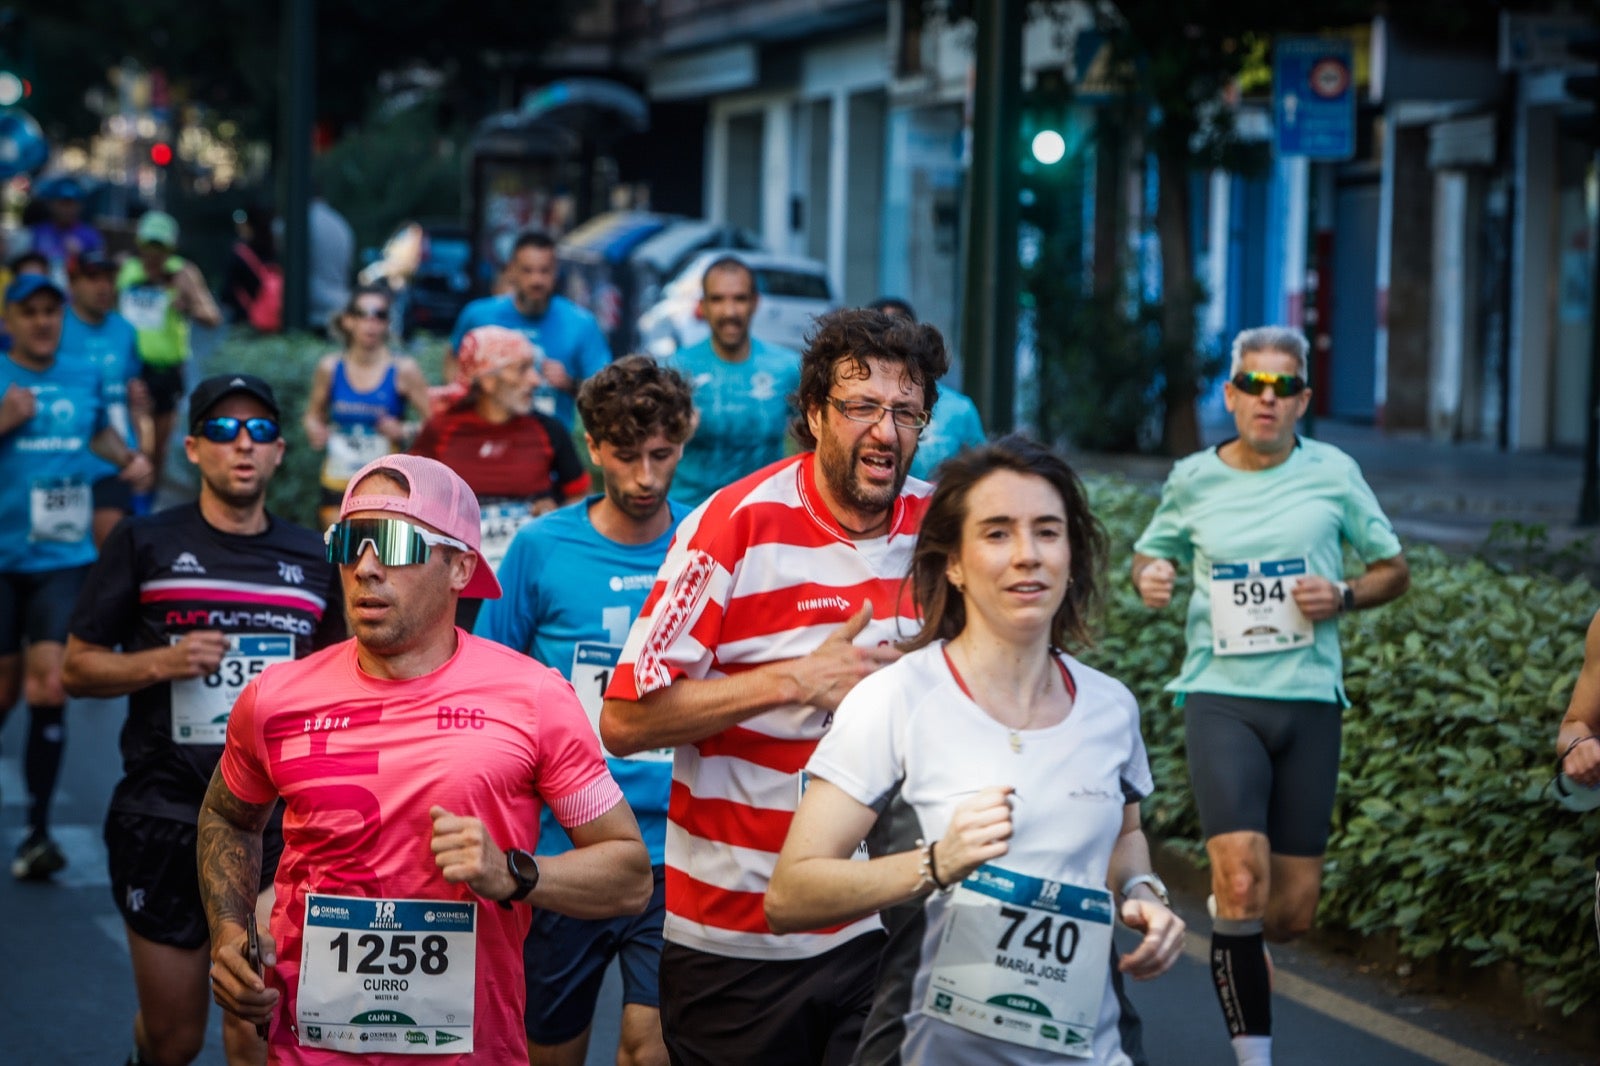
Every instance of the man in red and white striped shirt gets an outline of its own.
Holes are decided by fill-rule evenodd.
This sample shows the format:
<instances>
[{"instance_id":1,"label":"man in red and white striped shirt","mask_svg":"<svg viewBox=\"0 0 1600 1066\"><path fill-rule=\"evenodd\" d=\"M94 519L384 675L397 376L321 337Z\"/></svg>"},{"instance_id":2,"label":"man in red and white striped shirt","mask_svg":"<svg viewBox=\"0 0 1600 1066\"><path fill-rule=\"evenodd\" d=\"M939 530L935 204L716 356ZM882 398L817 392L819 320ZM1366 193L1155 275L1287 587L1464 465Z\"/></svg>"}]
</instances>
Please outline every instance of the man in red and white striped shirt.
<instances>
[{"instance_id":1,"label":"man in red and white striped shirt","mask_svg":"<svg viewBox=\"0 0 1600 1066\"><path fill-rule=\"evenodd\" d=\"M778 935L764 921L763 895L805 782L801 771L842 698L859 679L899 657L893 645L919 628L905 579L930 486L906 475L948 359L938 330L866 310L843 310L823 316L802 360L795 435L813 450L768 466L718 491L683 521L641 614L630 634L602 711L601 732L607 749L617 754L676 746L666 850L667 919L660 975L663 1031L673 1063L843 1064L849 1061L867 1011L882 933L876 917L804 934Z\"/></svg>"}]
</instances>

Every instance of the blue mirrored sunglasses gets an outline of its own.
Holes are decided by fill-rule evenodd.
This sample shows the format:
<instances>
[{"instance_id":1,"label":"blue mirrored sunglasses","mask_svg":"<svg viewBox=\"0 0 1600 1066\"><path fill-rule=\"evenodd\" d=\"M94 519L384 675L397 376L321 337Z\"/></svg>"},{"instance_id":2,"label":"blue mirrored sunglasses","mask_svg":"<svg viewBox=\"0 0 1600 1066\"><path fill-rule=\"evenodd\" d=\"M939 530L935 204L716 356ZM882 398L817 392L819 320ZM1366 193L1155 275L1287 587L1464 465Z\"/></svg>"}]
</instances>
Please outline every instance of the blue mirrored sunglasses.
<instances>
[{"instance_id":1,"label":"blue mirrored sunglasses","mask_svg":"<svg viewBox=\"0 0 1600 1066\"><path fill-rule=\"evenodd\" d=\"M197 433L207 440L217 443L230 443L236 440L241 427L247 432L251 440L257 443L271 443L279 439L281 432L279 424L270 418L258 417L244 419L228 416L221 416L202 420L196 427Z\"/></svg>"}]
</instances>

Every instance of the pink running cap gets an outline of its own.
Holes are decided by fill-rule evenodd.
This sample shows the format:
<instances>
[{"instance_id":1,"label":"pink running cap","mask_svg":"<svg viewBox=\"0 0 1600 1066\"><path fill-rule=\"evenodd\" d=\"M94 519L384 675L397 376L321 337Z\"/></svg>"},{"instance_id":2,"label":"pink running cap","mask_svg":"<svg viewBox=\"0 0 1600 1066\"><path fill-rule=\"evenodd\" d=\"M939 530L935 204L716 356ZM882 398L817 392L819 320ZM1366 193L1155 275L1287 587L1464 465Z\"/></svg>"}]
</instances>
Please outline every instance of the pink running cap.
<instances>
[{"instance_id":1,"label":"pink running cap","mask_svg":"<svg viewBox=\"0 0 1600 1066\"><path fill-rule=\"evenodd\" d=\"M461 594L463 598L488 599L501 598L502 591L494 572L480 551L481 535L480 509L476 496L461 477L446 465L430 458L407 454L391 454L369 463L352 477L346 488L340 511L341 520L356 511L386 511L422 523L468 545L478 560L474 574ZM409 487L409 496L354 495L356 486L371 474L386 470L400 474Z\"/></svg>"}]
</instances>

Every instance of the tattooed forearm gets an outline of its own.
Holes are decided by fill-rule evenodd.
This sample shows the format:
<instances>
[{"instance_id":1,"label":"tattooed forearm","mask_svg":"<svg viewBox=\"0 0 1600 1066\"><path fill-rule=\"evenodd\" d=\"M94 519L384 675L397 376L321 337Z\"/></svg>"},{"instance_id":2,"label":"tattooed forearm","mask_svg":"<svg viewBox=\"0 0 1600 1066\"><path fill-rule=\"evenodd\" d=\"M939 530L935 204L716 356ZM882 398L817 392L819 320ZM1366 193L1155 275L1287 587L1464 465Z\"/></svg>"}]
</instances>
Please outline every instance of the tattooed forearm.
<instances>
[{"instance_id":1,"label":"tattooed forearm","mask_svg":"<svg viewBox=\"0 0 1600 1066\"><path fill-rule=\"evenodd\" d=\"M262 831L270 815L272 805L247 804L232 793L218 771L214 773L199 815L197 857L201 892L209 925L214 936L224 921L246 926L253 918L262 862Z\"/></svg>"}]
</instances>

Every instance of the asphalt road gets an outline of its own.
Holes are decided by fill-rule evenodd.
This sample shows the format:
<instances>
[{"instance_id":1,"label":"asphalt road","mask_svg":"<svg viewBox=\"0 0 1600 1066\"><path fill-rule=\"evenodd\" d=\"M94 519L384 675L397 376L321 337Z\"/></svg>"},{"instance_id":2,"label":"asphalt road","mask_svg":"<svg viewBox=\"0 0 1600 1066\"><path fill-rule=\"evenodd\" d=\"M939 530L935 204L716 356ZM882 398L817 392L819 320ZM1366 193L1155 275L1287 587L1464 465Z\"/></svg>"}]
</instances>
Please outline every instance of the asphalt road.
<instances>
[{"instance_id":1,"label":"asphalt road","mask_svg":"<svg viewBox=\"0 0 1600 1066\"><path fill-rule=\"evenodd\" d=\"M56 834L71 863L50 885L20 884L0 872L0 1031L8 1063L42 1066L123 1063L130 1047L134 996L121 920L111 901L100 834L105 806L119 769L116 741L125 701L83 701L69 705L67 758L55 816ZM1527 1031L1499 1019L1487 1005L1399 993L1392 984L1343 960L1307 949L1276 948L1275 1040L1278 1062L1310 1066L1521 1065L1574 1066L1594 1058L1562 1046L1549 1034ZM1205 968L1206 918L1199 900L1178 901L1192 930L1188 950L1173 971L1155 982L1133 986L1132 995L1145 1020L1145 1040L1151 1063L1190 1066L1234 1066ZM0 731L0 844L8 860L21 834L25 803L19 764L27 712L19 707ZM607 987L589 1059L590 1066L608 1066L614 1059L617 993L614 980ZM203 1063L222 1062L215 1009Z\"/></svg>"}]
</instances>

